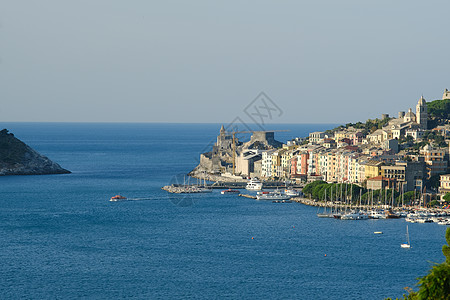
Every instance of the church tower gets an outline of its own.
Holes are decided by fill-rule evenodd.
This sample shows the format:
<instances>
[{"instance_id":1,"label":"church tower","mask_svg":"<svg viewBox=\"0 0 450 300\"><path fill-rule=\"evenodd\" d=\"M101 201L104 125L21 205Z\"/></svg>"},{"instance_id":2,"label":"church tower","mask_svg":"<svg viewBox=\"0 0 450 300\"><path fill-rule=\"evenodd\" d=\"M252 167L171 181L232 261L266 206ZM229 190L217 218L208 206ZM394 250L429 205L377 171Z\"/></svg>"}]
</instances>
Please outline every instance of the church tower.
<instances>
[{"instance_id":1,"label":"church tower","mask_svg":"<svg viewBox=\"0 0 450 300\"><path fill-rule=\"evenodd\" d=\"M428 118L427 105L425 100L423 96L421 96L416 107L416 121L420 126L423 129L427 129L428 122Z\"/></svg>"}]
</instances>

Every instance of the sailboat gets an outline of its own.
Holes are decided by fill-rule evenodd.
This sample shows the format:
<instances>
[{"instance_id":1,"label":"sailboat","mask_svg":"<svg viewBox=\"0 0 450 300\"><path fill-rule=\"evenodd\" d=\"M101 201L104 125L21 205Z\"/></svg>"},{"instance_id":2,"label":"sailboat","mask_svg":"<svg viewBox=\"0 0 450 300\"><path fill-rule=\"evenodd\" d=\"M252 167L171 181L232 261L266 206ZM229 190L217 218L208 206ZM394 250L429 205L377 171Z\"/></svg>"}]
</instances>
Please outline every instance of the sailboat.
<instances>
[{"instance_id":1,"label":"sailboat","mask_svg":"<svg viewBox=\"0 0 450 300\"><path fill-rule=\"evenodd\" d=\"M319 213L318 211L317 216L320 218L325 218L329 217L329 213L327 213L327 203L326 190L325 188L324 203L325 201L324 208L324 209L322 213ZM319 208L320 210L320 207Z\"/></svg>"},{"instance_id":2,"label":"sailboat","mask_svg":"<svg viewBox=\"0 0 450 300\"><path fill-rule=\"evenodd\" d=\"M412 247L410 245L409 235L408 228L408 224L406 227L406 243L403 243L401 244L401 248L408 248Z\"/></svg>"}]
</instances>

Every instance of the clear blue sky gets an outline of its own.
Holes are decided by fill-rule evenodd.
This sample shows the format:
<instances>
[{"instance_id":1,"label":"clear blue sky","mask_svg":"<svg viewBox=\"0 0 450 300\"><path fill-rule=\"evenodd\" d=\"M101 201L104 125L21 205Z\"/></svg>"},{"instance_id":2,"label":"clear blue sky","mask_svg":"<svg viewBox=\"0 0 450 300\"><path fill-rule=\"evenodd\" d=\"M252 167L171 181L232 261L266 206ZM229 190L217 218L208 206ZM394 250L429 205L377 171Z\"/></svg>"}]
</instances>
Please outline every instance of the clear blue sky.
<instances>
[{"instance_id":1,"label":"clear blue sky","mask_svg":"<svg viewBox=\"0 0 450 300\"><path fill-rule=\"evenodd\" d=\"M207 1L93 0L71 1L51 0L29 1L3 0L0 5L0 121L141 122L229 122L237 116L243 116L243 109L262 91L266 92L283 111L283 116L273 119L274 123L348 122L377 117L384 112L392 114L414 107L422 93L427 100L442 98L443 89L450 88L450 27L449 23L450 1L334 1Z\"/></svg>"}]
</instances>

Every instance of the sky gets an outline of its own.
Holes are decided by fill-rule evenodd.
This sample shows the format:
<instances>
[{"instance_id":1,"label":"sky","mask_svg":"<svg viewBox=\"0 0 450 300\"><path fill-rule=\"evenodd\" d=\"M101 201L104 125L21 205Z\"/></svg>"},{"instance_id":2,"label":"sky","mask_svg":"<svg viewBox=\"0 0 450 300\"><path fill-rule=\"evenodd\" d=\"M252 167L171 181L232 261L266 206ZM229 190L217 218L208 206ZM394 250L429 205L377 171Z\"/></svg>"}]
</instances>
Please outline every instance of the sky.
<instances>
[{"instance_id":1,"label":"sky","mask_svg":"<svg viewBox=\"0 0 450 300\"><path fill-rule=\"evenodd\" d=\"M272 115L266 108L265 123L348 123L379 117L384 113L396 116L399 112L414 108L421 95L427 100L441 99L445 87L450 89L450 42L448 16L450 1L320 0L227 1L77 0L46 0L34 1L0 0L0 122L157 122L226 123L238 118L246 123L252 120L248 107L264 109L259 96L262 91L274 109Z\"/></svg>"}]
</instances>

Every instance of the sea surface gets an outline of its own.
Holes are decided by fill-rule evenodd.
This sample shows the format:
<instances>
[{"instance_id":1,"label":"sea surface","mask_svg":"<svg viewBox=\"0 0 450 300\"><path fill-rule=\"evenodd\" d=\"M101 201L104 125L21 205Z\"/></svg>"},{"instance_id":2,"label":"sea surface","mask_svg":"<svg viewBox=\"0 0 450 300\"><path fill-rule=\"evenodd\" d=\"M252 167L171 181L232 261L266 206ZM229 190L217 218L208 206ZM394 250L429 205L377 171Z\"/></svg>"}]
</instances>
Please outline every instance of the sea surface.
<instances>
[{"instance_id":1,"label":"sea surface","mask_svg":"<svg viewBox=\"0 0 450 300\"><path fill-rule=\"evenodd\" d=\"M280 204L220 194L218 189L212 193L189 196L167 194L161 187L180 178L196 166L200 153L215 140L221 124L107 124L45 123L0 123L0 127L8 129L33 148L74 173L65 175L0 177L0 294L2 299L117 299L121 298L150 299L380 299L387 297L401 297L406 286L413 287L417 277L425 275L433 262L441 263L444 259L441 251L446 227L435 224L408 224L412 249L399 248L405 238L406 226L405 220L382 220L348 221L316 218L317 209L299 204ZM289 129L289 132L276 132L276 139L283 141L298 136L306 136L308 132L333 128L333 124L273 124L270 129ZM109 198L117 193L135 200L109 203ZM382 231L383 235L374 235L373 231Z\"/></svg>"}]
</instances>

